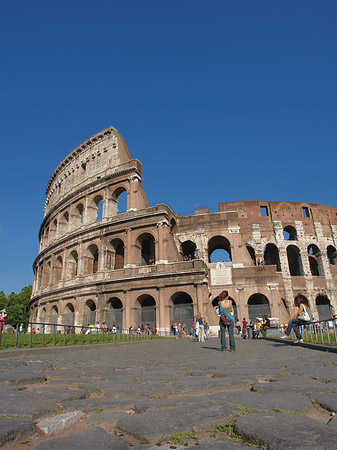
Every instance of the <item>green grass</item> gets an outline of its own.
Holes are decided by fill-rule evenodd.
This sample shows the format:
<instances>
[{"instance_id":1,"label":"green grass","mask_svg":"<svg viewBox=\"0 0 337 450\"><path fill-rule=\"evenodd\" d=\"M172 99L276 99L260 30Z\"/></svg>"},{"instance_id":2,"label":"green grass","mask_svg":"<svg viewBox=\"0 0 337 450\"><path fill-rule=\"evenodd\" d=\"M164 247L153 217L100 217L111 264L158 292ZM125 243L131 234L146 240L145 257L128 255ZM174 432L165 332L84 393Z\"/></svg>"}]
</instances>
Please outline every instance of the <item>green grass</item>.
<instances>
[{"instance_id":1,"label":"green grass","mask_svg":"<svg viewBox=\"0 0 337 450\"><path fill-rule=\"evenodd\" d=\"M195 439L196 439L194 432L190 431L185 431L187 432L179 433L175 433L171 436L170 441L173 444L184 444L186 439L186 438Z\"/></svg>"},{"instance_id":2,"label":"green grass","mask_svg":"<svg viewBox=\"0 0 337 450\"><path fill-rule=\"evenodd\" d=\"M75 344L74 343L74 334L55 334L55 345L54 342L54 336L51 334L45 334L43 343L43 334L36 334L32 335L32 343L31 347L45 347L70 345L79 345L96 344L133 341L160 339L167 339L164 337L154 336L150 335L145 337L141 336L125 334L104 334L104 338L101 333L97 335L93 333L91 336L89 335L75 334ZM16 336L13 334L2 334L1 339L0 349L12 349L16 348ZM22 334L18 336L18 348L30 348L30 335Z\"/></svg>"}]
</instances>

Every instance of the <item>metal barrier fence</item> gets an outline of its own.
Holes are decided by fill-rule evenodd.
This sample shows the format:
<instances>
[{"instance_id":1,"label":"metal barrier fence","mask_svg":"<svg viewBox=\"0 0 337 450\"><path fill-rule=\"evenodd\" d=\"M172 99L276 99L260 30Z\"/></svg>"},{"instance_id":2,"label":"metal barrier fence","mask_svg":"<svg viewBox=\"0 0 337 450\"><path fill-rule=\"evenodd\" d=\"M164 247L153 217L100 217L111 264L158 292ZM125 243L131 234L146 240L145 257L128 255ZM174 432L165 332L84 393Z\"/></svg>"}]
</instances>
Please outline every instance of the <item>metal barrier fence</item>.
<instances>
[{"instance_id":1,"label":"metal barrier fence","mask_svg":"<svg viewBox=\"0 0 337 450\"><path fill-rule=\"evenodd\" d=\"M304 342L309 342L314 344L331 345L337 346L337 319L332 318L320 321L311 322L300 327L301 335ZM292 329L291 337L295 337L294 331ZM296 337L293 339L297 339Z\"/></svg>"},{"instance_id":2,"label":"metal barrier fence","mask_svg":"<svg viewBox=\"0 0 337 450\"><path fill-rule=\"evenodd\" d=\"M15 344L10 347L25 347L59 345L69 345L99 343L105 343L122 342L142 340L159 339L165 337L172 337L171 332L157 332L154 334L151 332L129 332L129 329L124 329L118 332L108 329L84 326L65 325L61 325L53 323L31 322L22 325L24 330L21 334L19 323L15 329ZM3 326L1 323L0 328L0 347L2 346L3 330Z\"/></svg>"}]
</instances>

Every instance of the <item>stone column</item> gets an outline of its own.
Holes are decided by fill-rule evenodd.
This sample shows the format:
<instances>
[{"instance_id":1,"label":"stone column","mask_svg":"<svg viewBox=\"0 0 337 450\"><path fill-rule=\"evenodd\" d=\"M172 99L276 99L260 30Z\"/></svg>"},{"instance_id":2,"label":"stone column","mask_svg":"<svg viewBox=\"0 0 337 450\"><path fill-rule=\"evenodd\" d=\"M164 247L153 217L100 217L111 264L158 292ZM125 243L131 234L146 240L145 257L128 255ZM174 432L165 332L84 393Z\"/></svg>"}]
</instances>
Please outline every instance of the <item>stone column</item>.
<instances>
[{"instance_id":1,"label":"stone column","mask_svg":"<svg viewBox=\"0 0 337 450\"><path fill-rule=\"evenodd\" d=\"M158 223L157 224L157 229L158 231L157 236L157 240L156 253L155 258L157 263L166 263L168 262L166 258L165 257L164 242L166 231L166 225L168 225L167 221L165 220L164 220Z\"/></svg>"},{"instance_id":2,"label":"stone column","mask_svg":"<svg viewBox=\"0 0 337 450\"><path fill-rule=\"evenodd\" d=\"M131 303L130 299L131 291L129 290L128 290L124 291L125 298L124 307L125 316L124 319L125 319L124 328L128 329L132 325L131 308L130 309Z\"/></svg>"},{"instance_id":3,"label":"stone column","mask_svg":"<svg viewBox=\"0 0 337 450\"><path fill-rule=\"evenodd\" d=\"M129 182L129 191L127 199L127 211L136 211L137 209L137 201L138 187L139 183L141 180L139 176L135 174L131 176L130 176L128 180Z\"/></svg>"}]
</instances>

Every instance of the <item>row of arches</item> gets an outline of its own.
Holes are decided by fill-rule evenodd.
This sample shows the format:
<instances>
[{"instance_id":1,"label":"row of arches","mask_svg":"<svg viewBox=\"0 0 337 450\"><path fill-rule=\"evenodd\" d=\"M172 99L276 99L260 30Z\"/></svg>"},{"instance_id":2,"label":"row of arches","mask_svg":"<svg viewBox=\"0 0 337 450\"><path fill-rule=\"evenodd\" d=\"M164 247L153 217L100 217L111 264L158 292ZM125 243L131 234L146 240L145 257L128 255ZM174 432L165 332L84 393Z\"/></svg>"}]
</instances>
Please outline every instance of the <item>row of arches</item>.
<instances>
[{"instance_id":1,"label":"row of arches","mask_svg":"<svg viewBox=\"0 0 337 450\"><path fill-rule=\"evenodd\" d=\"M248 313L250 321L256 321L256 318L260 318L266 315L269 317L271 317L270 303L267 297L263 294L259 293L255 293L249 297L247 304L248 306ZM318 295L315 300L315 304L318 315L318 320L326 320L332 317L332 306L328 297L322 295ZM235 300L231 298L233 305L235 320L238 320L237 307ZM211 302L214 307L218 305L218 296ZM285 306L285 301L283 300Z\"/></svg>"},{"instance_id":2,"label":"row of arches","mask_svg":"<svg viewBox=\"0 0 337 450\"><path fill-rule=\"evenodd\" d=\"M89 299L85 302L80 326L87 326L90 324L95 325L97 321L104 322L110 327L116 326L120 329L124 329L124 314L125 308L121 299L117 297L111 297L106 304L104 310L97 312L97 304L94 300ZM170 323L173 321L181 323L185 323L188 327L193 325L194 310L192 297L188 294L183 292L177 292L170 298L169 305ZM148 294L143 294L138 297L133 306L134 314L134 325L150 325L150 327L157 327L157 314L156 310L158 306L154 297ZM75 306L70 302L65 305L62 316L59 312L58 306L52 306L47 315L46 307L43 307L39 316L39 321L43 323L48 323L69 326L75 325Z\"/></svg>"},{"instance_id":3,"label":"row of arches","mask_svg":"<svg viewBox=\"0 0 337 450\"><path fill-rule=\"evenodd\" d=\"M80 227L84 224L94 223L96 221L101 221L103 217L108 217L127 212L127 189L121 185L112 192L104 197L104 192L95 194L91 197L81 200L70 206L53 218L45 225L43 234L41 238L41 245L44 247L50 244L56 239L70 231Z\"/></svg>"},{"instance_id":4,"label":"row of arches","mask_svg":"<svg viewBox=\"0 0 337 450\"><path fill-rule=\"evenodd\" d=\"M304 276L304 268L300 249L295 245L292 244L287 246L286 251L290 276ZM305 255L308 259L310 271L313 276L324 276L324 268L322 260L322 253L316 244L310 244L307 248L307 254ZM274 265L277 267L277 271L281 271L281 265L278 246L269 242L264 249L262 265ZM326 250L327 259L330 265L337 265L337 253L335 247L329 245ZM257 260L253 246L246 245L247 249L255 265L258 265L262 262Z\"/></svg>"}]
</instances>

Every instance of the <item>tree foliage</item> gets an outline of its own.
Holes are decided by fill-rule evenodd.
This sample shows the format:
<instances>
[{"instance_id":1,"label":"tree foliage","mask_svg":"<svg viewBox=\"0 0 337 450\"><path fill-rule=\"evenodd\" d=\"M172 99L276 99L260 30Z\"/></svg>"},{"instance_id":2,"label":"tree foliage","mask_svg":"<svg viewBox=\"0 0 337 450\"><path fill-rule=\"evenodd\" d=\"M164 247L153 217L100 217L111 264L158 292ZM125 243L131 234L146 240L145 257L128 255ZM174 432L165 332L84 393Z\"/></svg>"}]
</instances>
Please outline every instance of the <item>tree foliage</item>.
<instances>
[{"instance_id":1,"label":"tree foliage","mask_svg":"<svg viewBox=\"0 0 337 450\"><path fill-rule=\"evenodd\" d=\"M6 323L14 326L18 323L24 322L28 322L29 318L29 309L28 309L32 291L32 286L30 285L23 288L19 294L12 292L7 298L3 291L0 292L0 309L6 309L7 314L8 314Z\"/></svg>"}]
</instances>

